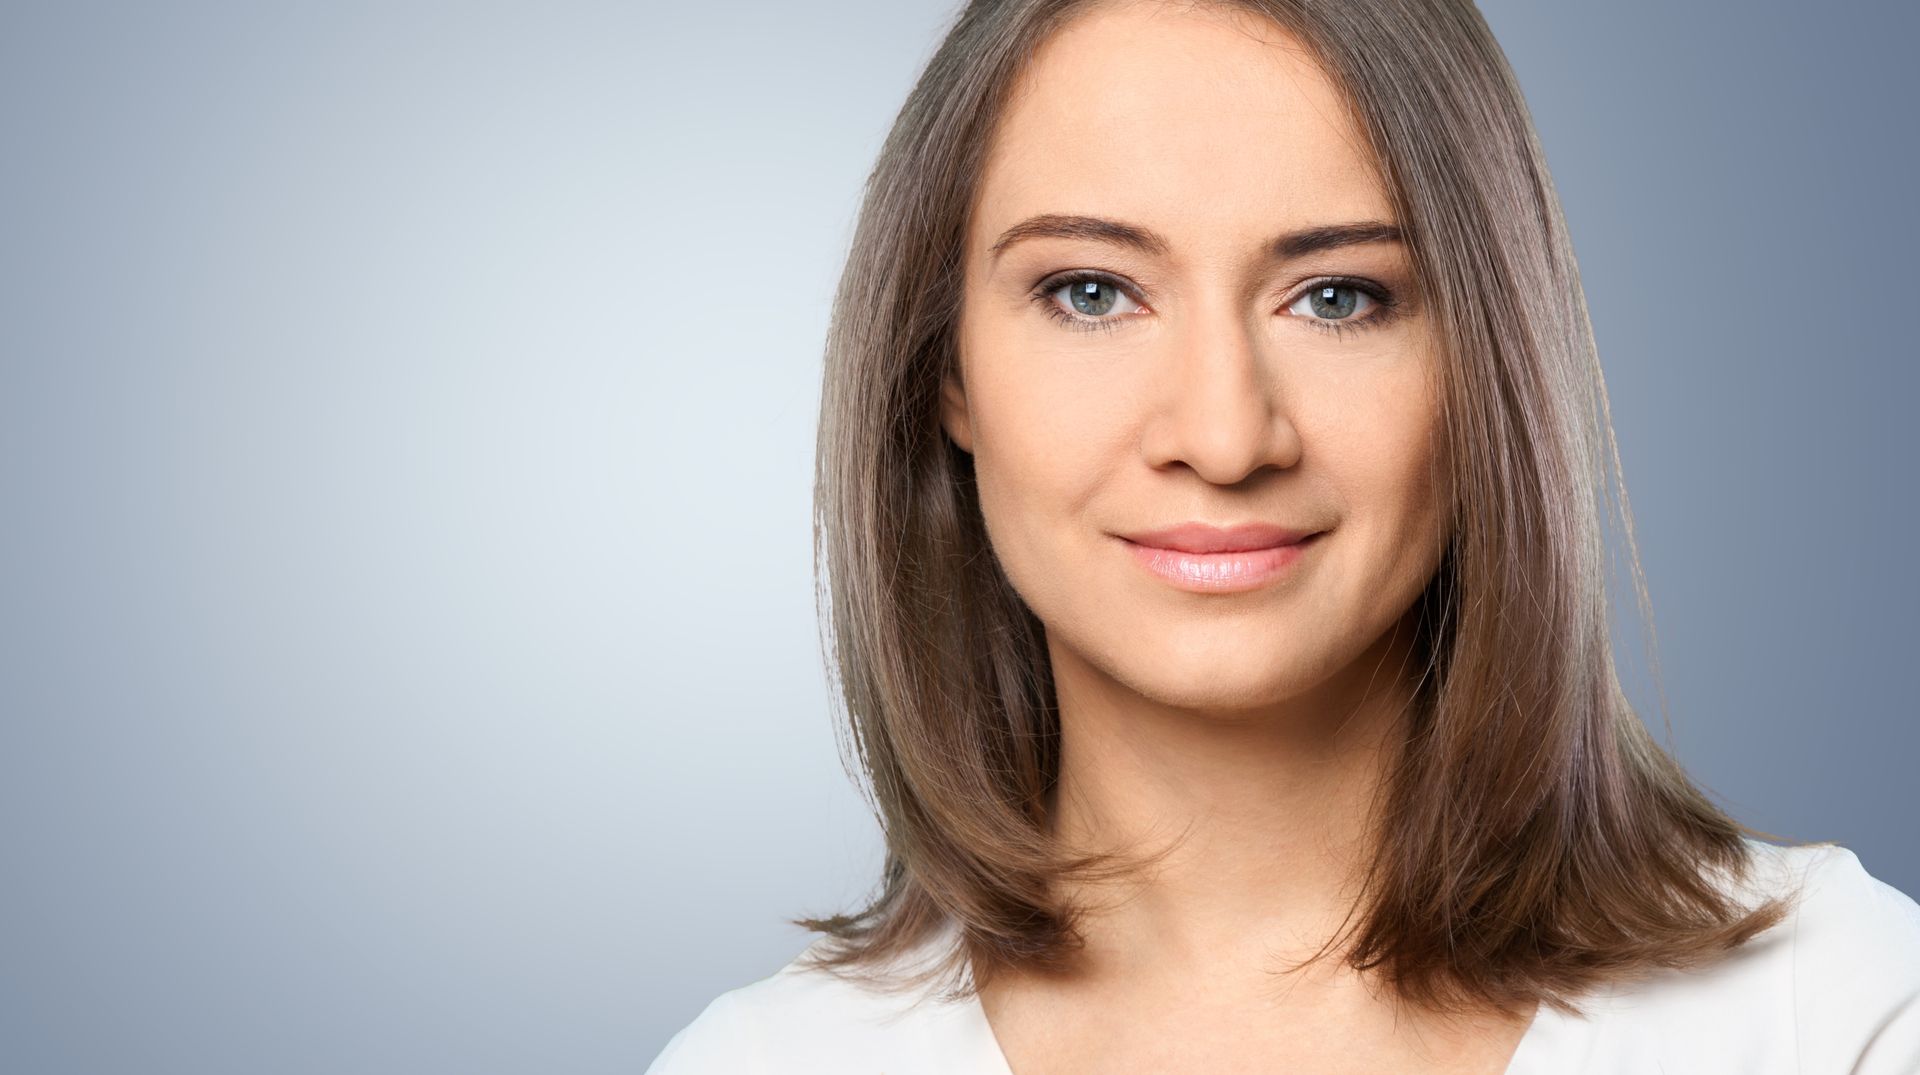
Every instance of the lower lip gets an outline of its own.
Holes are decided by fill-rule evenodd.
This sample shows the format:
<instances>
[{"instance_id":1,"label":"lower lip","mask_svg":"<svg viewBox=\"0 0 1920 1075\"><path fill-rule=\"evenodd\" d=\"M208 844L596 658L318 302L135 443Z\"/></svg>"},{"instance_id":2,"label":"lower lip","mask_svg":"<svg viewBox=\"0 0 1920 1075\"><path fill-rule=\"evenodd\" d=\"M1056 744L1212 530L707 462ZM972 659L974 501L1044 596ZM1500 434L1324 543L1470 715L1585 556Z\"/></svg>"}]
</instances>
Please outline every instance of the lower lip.
<instances>
[{"instance_id":1,"label":"lower lip","mask_svg":"<svg viewBox=\"0 0 1920 1075\"><path fill-rule=\"evenodd\" d=\"M1147 546L1122 539L1136 560L1149 571L1178 588L1197 593L1233 593L1256 589L1278 578L1318 543L1322 531L1292 544L1254 550L1214 553L1195 553Z\"/></svg>"}]
</instances>

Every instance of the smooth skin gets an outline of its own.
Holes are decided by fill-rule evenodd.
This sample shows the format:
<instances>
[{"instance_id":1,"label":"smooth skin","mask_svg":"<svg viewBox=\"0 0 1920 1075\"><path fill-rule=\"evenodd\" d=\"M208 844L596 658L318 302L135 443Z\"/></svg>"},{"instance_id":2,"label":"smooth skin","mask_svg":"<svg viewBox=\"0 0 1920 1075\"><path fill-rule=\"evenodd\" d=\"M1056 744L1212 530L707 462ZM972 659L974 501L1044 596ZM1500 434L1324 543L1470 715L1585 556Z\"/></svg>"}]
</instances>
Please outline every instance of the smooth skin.
<instances>
[{"instance_id":1,"label":"smooth skin","mask_svg":"<svg viewBox=\"0 0 1920 1075\"><path fill-rule=\"evenodd\" d=\"M1331 958L1288 976L1275 960L1310 955L1337 930L1355 895L1368 808L1416 681L1408 611L1440 563L1446 460L1437 457L1437 354L1403 244L1380 240L1283 259L1271 254L1274 236L1323 225L1395 221L1385 192L1340 94L1295 38L1250 15L1135 1L1098 7L1052 38L1033 60L997 129L967 232L958 376L943 384L941 421L948 438L973 457L986 527L1004 571L1044 625L1060 706L1063 753L1052 824L1076 847L1151 849L1187 837L1145 885L1073 894L1090 905L1082 965L1061 978L1006 975L981 991L981 1004L1015 1075L1126 1071L1166 1073L1503 1073L1534 1011L1446 1019L1407 1006ZM1118 535L1193 520L1221 526L1253 520L1326 531L1286 575L1253 592L1197 594L1178 589L1140 567ZM1010 228L1042 213L1090 216L1157 233L1163 251L1085 236L1036 235L993 248ZM1328 276L1360 277L1390 292L1391 307L1355 291L1318 292ZM1105 274L1110 286L1054 282L1075 269ZM1109 326L1080 328L1049 316L1036 291L1062 314Z\"/></svg>"}]
</instances>

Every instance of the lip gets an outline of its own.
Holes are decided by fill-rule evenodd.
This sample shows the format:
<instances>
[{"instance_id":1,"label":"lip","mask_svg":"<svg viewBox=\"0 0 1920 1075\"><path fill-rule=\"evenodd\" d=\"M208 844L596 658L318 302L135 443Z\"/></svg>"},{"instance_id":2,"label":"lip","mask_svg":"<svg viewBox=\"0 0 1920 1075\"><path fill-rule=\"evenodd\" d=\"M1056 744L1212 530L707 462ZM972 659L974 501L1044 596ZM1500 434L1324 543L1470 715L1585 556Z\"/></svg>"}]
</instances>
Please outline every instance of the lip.
<instances>
[{"instance_id":1,"label":"lip","mask_svg":"<svg viewBox=\"0 0 1920 1075\"><path fill-rule=\"evenodd\" d=\"M1253 522L1222 528L1196 522L1190 522L1158 530L1120 536L1134 544L1179 552L1204 554L1263 550L1297 543L1313 535L1316 531L1280 527L1272 524Z\"/></svg>"},{"instance_id":2,"label":"lip","mask_svg":"<svg viewBox=\"0 0 1920 1075\"><path fill-rule=\"evenodd\" d=\"M1130 553L1144 569L1180 590L1198 593L1235 593L1258 589L1280 578L1318 544L1323 532L1302 531L1257 525L1224 530L1191 525L1147 534L1120 537ZM1193 550L1190 546L1227 545L1226 550ZM1178 547L1143 543L1147 541L1178 543Z\"/></svg>"}]
</instances>

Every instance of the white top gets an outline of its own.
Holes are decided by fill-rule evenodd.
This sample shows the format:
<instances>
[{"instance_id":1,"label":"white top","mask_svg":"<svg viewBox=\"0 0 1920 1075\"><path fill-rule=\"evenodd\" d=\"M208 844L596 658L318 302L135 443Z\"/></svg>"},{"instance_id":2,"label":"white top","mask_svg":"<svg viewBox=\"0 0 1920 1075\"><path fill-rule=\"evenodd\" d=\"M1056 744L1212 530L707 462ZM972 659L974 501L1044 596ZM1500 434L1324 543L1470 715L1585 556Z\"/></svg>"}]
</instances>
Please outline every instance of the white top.
<instances>
[{"instance_id":1,"label":"white top","mask_svg":"<svg viewBox=\"0 0 1920 1075\"><path fill-rule=\"evenodd\" d=\"M1911 897L1868 874L1852 851L1835 845L1783 848L1746 838L1756 852L1756 886L1779 886L1806 876L1806 898L1790 916L1706 969L1660 972L1650 979L1576 999L1586 1017L1567 1016L1542 1003L1507 1069L1507 1075L1559 1075L1664 1072L1675 1075L1920 1075L1920 907ZM670 1039L646 1075L1013 1075L976 997L942 1002L931 993L893 997L817 971L801 970L797 958L777 973L721 994ZM952 925L931 944L951 941Z\"/></svg>"}]
</instances>

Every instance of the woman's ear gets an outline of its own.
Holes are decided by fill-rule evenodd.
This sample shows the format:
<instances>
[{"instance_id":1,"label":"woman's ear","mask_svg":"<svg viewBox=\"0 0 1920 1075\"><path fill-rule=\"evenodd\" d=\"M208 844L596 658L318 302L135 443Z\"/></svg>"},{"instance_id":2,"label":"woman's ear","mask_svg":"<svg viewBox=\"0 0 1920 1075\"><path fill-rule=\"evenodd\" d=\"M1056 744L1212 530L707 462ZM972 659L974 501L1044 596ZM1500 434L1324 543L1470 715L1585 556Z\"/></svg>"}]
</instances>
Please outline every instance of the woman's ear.
<instances>
[{"instance_id":1,"label":"woman's ear","mask_svg":"<svg viewBox=\"0 0 1920 1075\"><path fill-rule=\"evenodd\" d=\"M957 363L950 363L942 382L940 408L942 425L949 439L964 452L972 454L972 436L970 418L965 393Z\"/></svg>"}]
</instances>

